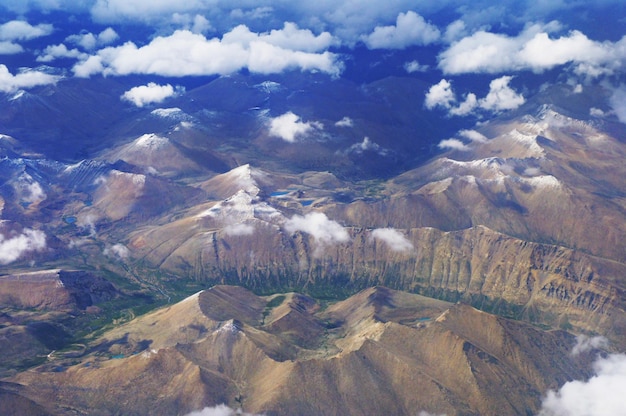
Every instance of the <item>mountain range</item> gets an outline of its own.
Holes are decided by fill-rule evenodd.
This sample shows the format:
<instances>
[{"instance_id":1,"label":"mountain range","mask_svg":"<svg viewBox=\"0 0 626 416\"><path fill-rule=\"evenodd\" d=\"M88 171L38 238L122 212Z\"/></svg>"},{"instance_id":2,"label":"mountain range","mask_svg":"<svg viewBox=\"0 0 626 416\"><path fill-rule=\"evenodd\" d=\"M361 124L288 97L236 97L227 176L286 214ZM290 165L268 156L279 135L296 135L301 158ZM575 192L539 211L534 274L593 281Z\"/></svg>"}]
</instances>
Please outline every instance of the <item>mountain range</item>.
<instances>
[{"instance_id":1,"label":"mountain range","mask_svg":"<svg viewBox=\"0 0 626 416\"><path fill-rule=\"evenodd\" d=\"M183 414L220 404L262 414L440 414L455 415L538 414L546 393L572 380L592 377L595 354L617 353L626 349L626 245L625 139L623 125L611 118L592 115L607 106L608 92L601 88L580 91L566 84L547 88L516 109L467 129L458 122L436 123L408 101L427 92L426 83L395 76L361 85L312 73L268 77L240 74L213 79L168 101L168 107L127 108L118 98L127 86L117 79L64 80L1 101L0 221L3 273L0 277L2 370L1 407L6 414ZM570 351L584 339L600 340L579 355Z\"/></svg>"}]
</instances>

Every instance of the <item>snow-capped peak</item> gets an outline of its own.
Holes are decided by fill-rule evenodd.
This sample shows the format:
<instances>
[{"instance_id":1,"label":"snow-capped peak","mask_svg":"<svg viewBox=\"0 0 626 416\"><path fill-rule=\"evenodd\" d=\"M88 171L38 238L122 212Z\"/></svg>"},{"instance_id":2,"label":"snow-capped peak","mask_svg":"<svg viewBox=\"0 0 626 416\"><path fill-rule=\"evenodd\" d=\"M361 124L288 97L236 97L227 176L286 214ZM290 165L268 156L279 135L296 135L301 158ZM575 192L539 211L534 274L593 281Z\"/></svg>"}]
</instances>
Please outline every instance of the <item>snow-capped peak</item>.
<instances>
[{"instance_id":1,"label":"snow-capped peak","mask_svg":"<svg viewBox=\"0 0 626 416\"><path fill-rule=\"evenodd\" d=\"M154 149L158 149L168 145L170 143L168 139L154 134L144 134L138 138L134 141L134 145L140 147Z\"/></svg>"}]
</instances>

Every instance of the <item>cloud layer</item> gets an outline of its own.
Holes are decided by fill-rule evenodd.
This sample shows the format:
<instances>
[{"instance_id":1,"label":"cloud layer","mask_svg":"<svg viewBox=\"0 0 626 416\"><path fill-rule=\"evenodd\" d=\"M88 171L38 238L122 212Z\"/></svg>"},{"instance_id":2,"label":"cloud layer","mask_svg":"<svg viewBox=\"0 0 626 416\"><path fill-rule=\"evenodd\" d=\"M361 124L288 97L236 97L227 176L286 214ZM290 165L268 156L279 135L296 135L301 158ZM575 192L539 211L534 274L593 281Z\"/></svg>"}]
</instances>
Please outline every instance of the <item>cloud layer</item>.
<instances>
[{"instance_id":1,"label":"cloud layer","mask_svg":"<svg viewBox=\"0 0 626 416\"><path fill-rule=\"evenodd\" d=\"M440 37L440 32L437 27L425 21L423 17L412 11L399 14L395 25L385 26L377 26L372 33L362 38L367 47L371 49L403 49L410 46L421 45L427 45L436 42Z\"/></svg>"},{"instance_id":2,"label":"cloud layer","mask_svg":"<svg viewBox=\"0 0 626 416\"><path fill-rule=\"evenodd\" d=\"M46 247L46 236L43 231L26 228L19 233L0 234L0 264L6 265L15 261L27 253L37 251L43 251Z\"/></svg>"},{"instance_id":3,"label":"cloud layer","mask_svg":"<svg viewBox=\"0 0 626 416\"><path fill-rule=\"evenodd\" d=\"M305 122L301 121L301 118L292 112L288 112L270 120L269 127L269 133L271 136L278 137L288 142L293 143L297 141L298 139L315 130L319 130L323 129L323 124L316 122Z\"/></svg>"},{"instance_id":4,"label":"cloud layer","mask_svg":"<svg viewBox=\"0 0 626 416\"><path fill-rule=\"evenodd\" d=\"M6 65L0 63L0 92L9 93L15 92L20 89L26 89L42 85L54 84L61 78L58 76L38 71L30 70L13 75L9 70Z\"/></svg>"},{"instance_id":5,"label":"cloud layer","mask_svg":"<svg viewBox=\"0 0 626 416\"><path fill-rule=\"evenodd\" d=\"M335 41L326 31L316 36L310 30L298 28L295 24L285 22L284 29L261 33L254 33L246 25L239 25L219 38L208 39L204 35L186 30L178 30L168 36L158 36L145 46L138 46L131 41L117 47L107 47L76 64L73 70L77 76L88 77L96 74L113 75L147 74L176 77L206 75L224 75L233 73L245 68L252 72L265 74L278 73L286 70L317 71L337 76L342 72L342 65L335 54L325 50Z\"/></svg>"},{"instance_id":6,"label":"cloud layer","mask_svg":"<svg viewBox=\"0 0 626 416\"><path fill-rule=\"evenodd\" d=\"M603 358L599 358L594 365L595 375L586 381L573 381L565 383L558 391L550 391L544 400L539 416L610 416L624 413L624 391L626 391L626 354L613 354Z\"/></svg>"},{"instance_id":7,"label":"cloud layer","mask_svg":"<svg viewBox=\"0 0 626 416\"><path fill-rule=\"evenodd\" d=\"M409 251L414 248L413 244L400 232L398 230L391 228L382 228L373 230L371 235L373 239L379 240L384 242L392 251Z\"/></svg>"},{"instance_id":8,"label":"cloud layer","mask_svg":"<svg viewBox=\"0 0 626 416\"><path fill-rule=\"evenodd\" d=\"M604 41L593 41L580 31L574 30L562 35L553 35L562 27L559 23L553 22L546 25L534 24L528 26L516 36L512 36L480 30L455 42L439 55L439 67L446 74L483 73L500 73L524 70L540 72L565 64L573 64L575 73L591 77L612 73L623 67L626 60L626 36L616 42Z\"/></svg>"},{"instance_id":9,"label":"cloud layer","mask_svg":"<svg viewBox=\"0 0 626 416\"><path fill-rule=\"evenodd\" d=\"M315 239L317 243L323 246L332 244L348 242L350 238L348 232L338 223L328 218L324 213L316 212L312 212L303 216L295 215L290 219L285 222L284 227L288 233L294 233L300 231L309 234Z\"/></svg>"},{"instance_id":10,"label":"cloud layer","mask_svg":"<svg viewBox=\"0 0 626 416\"><path fill-rule=\"evenodd\" d=\"M168 98L176 95L176 92L173 86L169 84L163 85L159 85L155 83L149 83L146 85L134 87L124 93L121 98L132 103L138 107L142 107L148 104L156 103L160 103Z\"/></svg>"},{"instance_id":11,"label":"cloud layer","mask_svg":"<svg viewBox=\"0 0 626 416\"><path fill-rule=\"evenodd\" d=\"M441 108L448 111L448 115L453 116L466 116L478 110L487 111L492 113L496 113L517 108L525 102L524 96L511 88L509 84L513 78L512 76L503 76L491 81L488 94L484 97L479 99L474 93L468 93L465 97L463 101L459 101L450 81L443 79L438 83L430 87L426 94L424 104L427 109Z\"/></svg>"}]
</instances>

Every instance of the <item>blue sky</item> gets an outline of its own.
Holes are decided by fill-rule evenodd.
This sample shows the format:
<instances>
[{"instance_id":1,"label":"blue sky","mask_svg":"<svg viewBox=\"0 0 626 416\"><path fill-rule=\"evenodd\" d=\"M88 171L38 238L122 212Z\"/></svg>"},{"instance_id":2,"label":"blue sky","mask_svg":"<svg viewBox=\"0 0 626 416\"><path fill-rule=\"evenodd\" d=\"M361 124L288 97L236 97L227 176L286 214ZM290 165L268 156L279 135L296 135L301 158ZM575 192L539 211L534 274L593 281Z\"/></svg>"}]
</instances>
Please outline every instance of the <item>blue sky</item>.
<instances>
[{"instance_id":1,"label":"blue sky","mask_svg":"<svg viewBox=\"0 0 626 416\"><path fill-rule=\"evenodd\" d=\"M432 84L422 103L427 109L453 117L488 115L513 109L524 103L527 96L552 83L568 83L576 92L593 83L608 86L614 91L611 108L596 112L596 116L613 114L624 122L626 114L619 97L626 95L623 72L626 61L626 4L616 0L600 0L591 3L577 0L475 1L442 0L437 2L413 0L368 1L344 0L301 2L282 0L195 0L182 3L168 0L2 0L0 4L0 91L8 94L73 77L81 78L138 76L145 77L145 88L134 90L138 98L129 97L129 102L150 102L150 96L160 97L180 91L176 86L161 85L163 78L178 80L179 86L191 77L222 76L243 71L258 74L278 74L288 71L317 72L336 79L374 71L377 77L392 75L419 77Z\"/></svg>"}]
</instances>

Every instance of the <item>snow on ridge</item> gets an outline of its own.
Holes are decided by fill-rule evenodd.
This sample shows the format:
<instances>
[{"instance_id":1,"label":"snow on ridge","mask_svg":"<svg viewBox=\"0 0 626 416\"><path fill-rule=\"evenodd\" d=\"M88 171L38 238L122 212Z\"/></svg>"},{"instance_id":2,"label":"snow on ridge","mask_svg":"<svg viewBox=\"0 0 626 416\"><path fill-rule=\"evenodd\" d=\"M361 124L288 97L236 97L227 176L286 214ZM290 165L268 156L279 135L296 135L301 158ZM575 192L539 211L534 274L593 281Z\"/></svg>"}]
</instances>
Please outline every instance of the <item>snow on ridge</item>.
<instances>
[{"instance_id":1,"label":"snow on ridge","mask_svg":"<svg viewBox=\"0 0 626 416\"><path fill-rule=\"evenodd\" d=\"M519 178L519 180L532 186L538 188L561 188L561 182L555 177L551 175L541 175L527 178Z\"/></svg>"},{"instance_id":2,"label":"snow on ridge","mask_svg":"<svg viewBox=\"0 0 626 416\"><path fill-rule=\"evenodd\" d=\"M491 171L501 171L501 167L507 162L503 159L498 157L487 157L489 158L477 159L469 161L459 161L452 159L446 158L444 161L453 165L466 168L475 169L487 169Z\"/></svg>"},{"instance_id":3,"label":"snow on ridge","mask_svg":"<svg viewBox=\"0 0 626 416\"><path fill-rule=\"evenodd\" d=\"M264 220L270 222L282 217L282 213L265 202L259 201L256 194L252 195L245 190L242 189L232 196L216 204L212 207L195 216L198 218L209 217L223 220L230 224L237 223L241 223L247 220L258 219Z\"/></svg>"},{"instance_id":4,"label":"snow on ridge","mask_svg":"<svg viewBox=\"0 0 626 416\"><path fill-rule=\"evenodd\" d=\"M171 107L169 108L158 108L151 111L151 115L162 118L175 120L176 121L188 121L192 120L192 116L186 113L181 109L177 107Z\"/></svg>"},{"instance_id":5,"label":"snow on ridge","mask_svg":"<svg viewBox=\"0 0 626 416\"><path fill-rule=\"evenodd\" d=\"M512 130L504 136L511 138L516 142L527 148L529 151L533 153L535 157L542 157L545 155L544 150L537 142L537 134L527 134L518 130L517 128Z\"/></svg>"},{"instance_id":6,"label":"snow on ridge","mask_svg":"<svg viewBox=\"0 0 626 416\"><path fill-rule=\"evenodd\" d=\"M260 193L260 189L256 180L256 177L261 177L265 175L264 173L253 168L248 163L243 165L239 166L224 174L224 176L231 179L243 190L252 195L256 196Z\"/></svg>"},{"instance_id":7,"label":"snow on ridge","mask_svg":"<svg viewBox=\"0 0 626 416\"><path fill-rule=\"evenodd\" d=\"M124 172L116 170L112 170L110 175L114 176L128 180L131 180L134 185L141 186L145 186L146 176L142 174L137 174Z\"/></svg>"},{"instance_id":8,"label":"snow on ridge","mask_svg":"<svg viewBox=\"0 0 626 416\"><path fill-rule=\"evenodd\" d=\"M271 81L265 81L258 84L254 85L254 87L261 91L268 93L278 92L281 88L282 90L282 85L279 83Z\"/></svg>"},{"instance_id":9,"label":"snow on ridge","mask_svg":"<svg viewBox=\"0 0 626 416\"><path fill-rule=\"evenodd\" d=\"M133 143L133 145L142 148L147 148L151 150L156 150L164 147L170 144L169 139L162 137L152 133L148 133L150 134L145 134L136 139Z\"/></svg>"}]
</instances>

